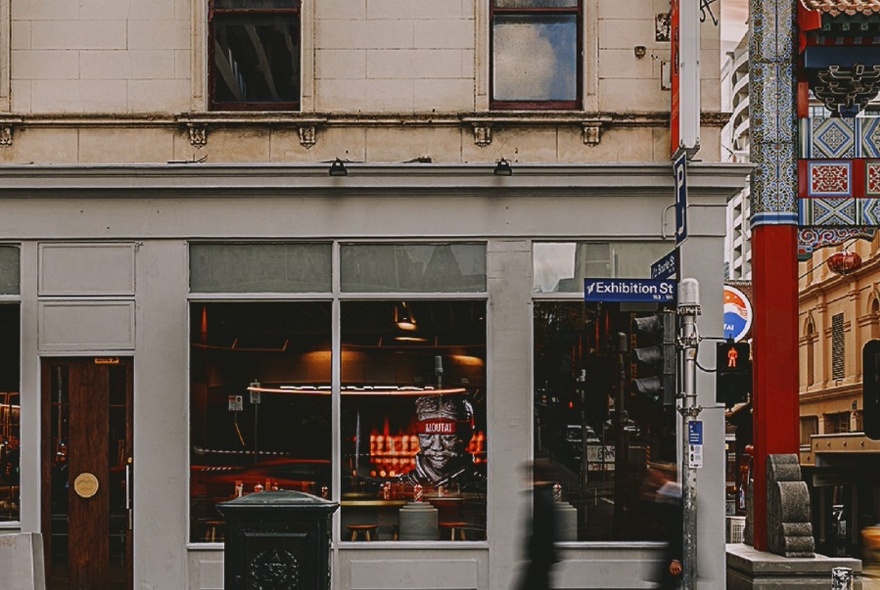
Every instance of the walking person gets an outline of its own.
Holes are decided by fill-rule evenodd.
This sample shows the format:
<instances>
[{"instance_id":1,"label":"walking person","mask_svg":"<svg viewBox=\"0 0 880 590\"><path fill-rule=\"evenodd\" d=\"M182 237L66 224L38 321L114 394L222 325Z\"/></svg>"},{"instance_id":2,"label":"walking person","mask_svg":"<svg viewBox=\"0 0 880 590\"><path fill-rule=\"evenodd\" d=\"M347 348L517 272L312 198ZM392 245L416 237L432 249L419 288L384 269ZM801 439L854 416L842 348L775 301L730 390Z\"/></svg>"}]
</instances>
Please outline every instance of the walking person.
<instances>
[{"instance_id":1,"label":"walking person","mask_svg":"<svg viewBox=\"0 0 880 590\"><path fill-rule=\"evenodd\" d=\"M655 486L653 496L653 505L656 518L662 530L663 537L666 542L666 547L663 560L659 566L654 578L657 589L664 590L674 590L679 588L681 581L683 554L683 517L682 494L681 486L676 479L676 470L674 465L664 464L654 464L649 471L649 479Z\"/></svg>"},{"instance_id":2,"label":"walking person","mask_svg":"<svg viewBox=\"0 0 880 590\"><path fill-rule=\"evenodd\" d=\"M558 537L558 528L553 488L556 478L554 469L548 461L539 459L527 466L532 480L532 512L526 536L526 562L520 580L516 586L516 590L550 590L551 586L551 571L554 565L559 560L555 544Z\"/></svg>"}]
</instances>

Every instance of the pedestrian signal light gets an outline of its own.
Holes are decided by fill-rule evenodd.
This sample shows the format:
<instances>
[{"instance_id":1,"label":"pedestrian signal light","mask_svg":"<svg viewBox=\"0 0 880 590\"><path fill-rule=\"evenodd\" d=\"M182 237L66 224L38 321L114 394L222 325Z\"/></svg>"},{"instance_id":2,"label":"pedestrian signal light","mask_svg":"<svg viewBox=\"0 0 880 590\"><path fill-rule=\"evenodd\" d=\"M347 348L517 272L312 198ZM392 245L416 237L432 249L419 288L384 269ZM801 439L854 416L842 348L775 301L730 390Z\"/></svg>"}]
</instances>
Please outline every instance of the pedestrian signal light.
<instances>
[{"instance_id":1,"label":"pedestrian signal light","mask_svg":"<svg viewBox=\"0 0 880 590\"><path fill-rule=\"evenodd\" d=\"M730 340L716 345L716 402L723 403L729 408L736 404L747 401L752 389L752 364L750 354L750 344L746 342L736 342Z\"/></svg>"},{"instance_id":2,"label":"pedestrian signal light","mask_svg":"<svg viewBox=\"0 0 880 590\"><path fill-rule=\"evenodd\" d=\"M862 385L863 399L863 429L866 436L875 440L880 440L880 373L880 340L870 340L863 346L863 381Z\"/></svg>"},{"instance_id":3,"label":"pedestrian signal light","mask_svg":"<svg viewBox=\"0 0 880 590\"><path fill-rule=\"evenodd\" d=\"M667 405L674 405L676 394L676 357L675 342L676 316L673 310L666 310L644 317L634 317L633 322L633 330L637 344L633 349L632 358L638 365L638 376L632 380L632 387L635 392Z\"/></svg>"}]
</instances>

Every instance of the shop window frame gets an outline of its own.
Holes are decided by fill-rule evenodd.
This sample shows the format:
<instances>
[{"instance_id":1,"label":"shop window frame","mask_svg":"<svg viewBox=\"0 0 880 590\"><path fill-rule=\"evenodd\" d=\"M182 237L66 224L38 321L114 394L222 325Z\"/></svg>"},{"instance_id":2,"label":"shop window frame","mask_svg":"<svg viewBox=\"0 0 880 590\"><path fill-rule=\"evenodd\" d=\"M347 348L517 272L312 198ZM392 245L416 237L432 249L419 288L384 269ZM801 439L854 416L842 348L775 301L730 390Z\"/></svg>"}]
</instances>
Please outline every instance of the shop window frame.
<instances>
[{"instance_id":1,"label":"shop window frame","mask_svg":"<svg viewBox=\"0 0 880 590\"><path fill-rule=\"evenodd\" d=\"M241 8L217 7L216 3L230 0L208 0L208 6L206 22L206 31L207 47L205 64L207 72L207 93L208 111L300 111L303 93L303 61L302 0L268 0L269 3L289 3L288 7ZM294 20L291 27L296 34L292 57L296 60L292 65L296 79L296 96L293 100L275 101L224 101L218 99L216 90L219 76L215 63L215 24L228 18L258 18L272 16ZM249 0L237 0L244 3Z\"/></svg>"},{"instance_id":2,"label":"shop window frame","mask_svg":"<svg viewBox=\"0 0 880 590\"><path fill-rule=\"evenodd\" d=\"M489 0L489 13L488 17L489 37L488 65L489 75L489 105L491 110L581 110L584 96L584 74L583 69L585 50L584 44L585 36L584 8L585 0L575 0L576 7L553 7L531 6L500 7L496 5L502 0ZM512 16L536 20L559 15L569 15L575 18L576 33L574 62L575 66L575 97L571 99L544 100L526 99L496 99L495 94L496 65L495 48L495 33L496 17L504 18Z\"/></svg>"},{"instance_id":3,"label":"shop window frame","mask_svg":"<svg viewBox=\"0 0 880 590\"><path fill-rule=\"evenodd\" d=\"M485 249L486 241L469 239L455 240L398 240L321 240L320 243L332 243L331 270L331 290L326 292L263 292L259 293L214 291L208 292L188 292L186 298L188 317L195 303L330 302L331 306L331 473L330 500L340 501L342 495L341 468L342 454L341 450L342 350L341 305L350 301L464 301L483 302L486 310L485 346L486 354L484 374L486 392L492 387L488 363L490 336L488 276L483 290L458 292L428 291L408 292L394 291L380 292L342 291L340 284L340 251L342 246L387 244L394 245L430 245L481 244ZM435 546L452 543L453 541L431 540L427 541L396 541L382 545L387 548L407 549L416 546ZM338 510L333 517L332 539L337 543L352 544L341 525L341 515ZM187 547L196 548L210 547L213 543L202 540L191 540L188 533ZM489 533L487 519L485 539L470 541L468 546L480 546L488 543ZM490 436L491 417L486 415L485 436ZM209 240L193 240L189 244L209 244L218 242ZM297 240L274 240L273 243L294 244ZM188 417L187 438L192 434L191 416ZM188 345L187 374L191 372L191 359ZM191 526L192 516L189 506L187 512L187 526ZM188 383L186 400L191 400L192 392ZM485 509L488 517L489 501L487 494ZM305 240L300 243L317 243L313 240ZM187 458L188 471L193 462ZM370 545L379 547L379 541ZM187 477L187 490L191 484ZM187 342L192 338L188 331ZM246 244L252 242L230 242Z\"/></svg>"}]
</instances>

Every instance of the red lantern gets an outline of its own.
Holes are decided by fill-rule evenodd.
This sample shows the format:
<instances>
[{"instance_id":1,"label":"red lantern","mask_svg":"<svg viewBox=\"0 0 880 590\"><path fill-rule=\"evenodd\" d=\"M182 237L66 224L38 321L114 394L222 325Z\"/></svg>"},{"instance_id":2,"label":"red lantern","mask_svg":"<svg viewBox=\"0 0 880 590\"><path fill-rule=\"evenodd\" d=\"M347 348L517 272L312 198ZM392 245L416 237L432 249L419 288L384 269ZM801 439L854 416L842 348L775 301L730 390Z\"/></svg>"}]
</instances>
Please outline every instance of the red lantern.
<instances>
[{"instance_id":1,"label":"red lantern","mask_svg":"<svg viewBox=\"0 0 880 590\"><path fill-rule=\"evenodd\" d=\"M842 275L846 275L859 269L862 264L862 259L856 252L836 252L827 259L828 268L834 273Z\"/></svg>"}]
</instances>

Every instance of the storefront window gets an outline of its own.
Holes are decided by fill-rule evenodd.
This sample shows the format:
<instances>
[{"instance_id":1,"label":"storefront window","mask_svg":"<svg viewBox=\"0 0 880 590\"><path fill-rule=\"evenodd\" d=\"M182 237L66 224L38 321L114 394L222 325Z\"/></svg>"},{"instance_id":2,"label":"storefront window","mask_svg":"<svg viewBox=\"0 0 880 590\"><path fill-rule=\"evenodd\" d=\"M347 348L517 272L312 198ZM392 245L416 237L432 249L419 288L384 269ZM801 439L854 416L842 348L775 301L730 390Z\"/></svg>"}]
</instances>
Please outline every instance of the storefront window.
<instances>
[{"instance_id":1,"label":"storefront window","mask_svg":"<svg viewBox=\"0 0 880 590\"><path fill-rule=\"evenodd\" d=\"M216 244L205 243L190 245L190 290L195 293L290 293L329 292L331 287L331 243L262 243Z\"/></svg>"},{"instance_id":2,"label":"storefront window","mask_svg":"<svg viewBox=\"0 0 880 590\"><path fill-rule=\"evenodd\" d=\"M190 541L195 542L222 541L222 521L215 505L246 493L270 489L298 490L329 498L331 474L331 302L297 302L195 302L191 304L190 352L191 506Z\"/></svg>"},{"instance_id":3,"label":"storefront window","mask_svg":"<svg viewBox=\"0 0 880 590\"><path fill-rule=\"evenodd\" d=\"M409 293L442 292L447 293L482 292L486 291L486 253L485 244L455 243L451 244L342 244L341 249L341 290L348 293L404 292Z\"/></svg>"},{"instance_id":4,"label":"storefront window","mask_svg":"<svg viewBox=\"0 0 880 590\"><path fill-rule=\"evenodd\" d=\"M19 391L20 373L19 367L20 355L19 333L20 315L18 304L0 304L0 522L15 521L20 520L20 425L20 395Z\"/></svg>"},{"instance_id":5,"label":"storefront window","mask_svg":"<svg viewBox=\"0 0 880 590\"><path fill-rule=\"evenodd\" d=\"M583 291L584 278L650 278L651 264L669 253L675 246L670 242L628 242L579 242L535 243L533 249L534 284L532 290L536 293L577 293Z\"/></svg>"},{"instance_id":6,"label":"storefront window","mask_svg":"<svg viewBox=\"0 0 880 590\"><path fill-rule=\"evenodd\" d=\"M341 408L342 540L484 540L486 536L486 496L487 436L485 360L486 344L485 301L428 301L343 301L341 307L342 375Z\"/></svg>"},{"instance_id":7,"label":"storefront window","mask_svg":"<svg viewBox=\"0 0 880 590\"><path fill-rule=\"evenodd\" d=\"M18 246L4 245L0 245L0 295L16 295L20 293L20 252Z\"/></svg>"},{"instance_id":8,"label":"storefront window","mask_svg":"<svg viewBox=\"0 0 880 590\"><path fill-rule=\"evenodd\" d=\"M643 307L637 311L618 304L587 304L582 301L538 301L534 303L534 416L534 456L550 460L557 473L563 501L576 509L577 522L569 528L577 530L576 541L626 541L655 540L661 538L659 525L651 517L652 483L648 477L648 466L653 463L675 464L675 408L664 405L662 397L641 393L632 380L644 377L630 351L640 342L632 321L657 312Z\"/></svg>"}]
</instances>

